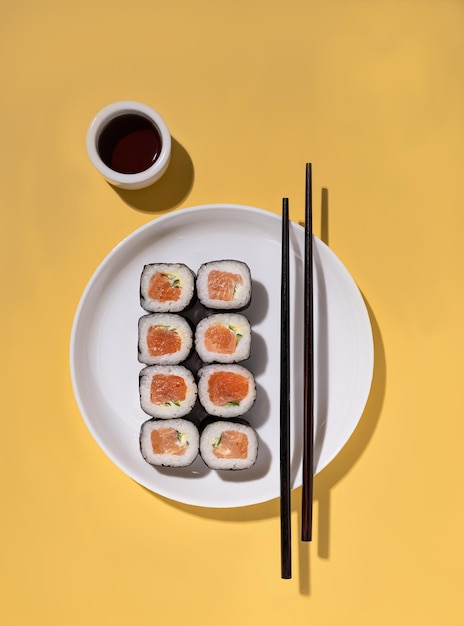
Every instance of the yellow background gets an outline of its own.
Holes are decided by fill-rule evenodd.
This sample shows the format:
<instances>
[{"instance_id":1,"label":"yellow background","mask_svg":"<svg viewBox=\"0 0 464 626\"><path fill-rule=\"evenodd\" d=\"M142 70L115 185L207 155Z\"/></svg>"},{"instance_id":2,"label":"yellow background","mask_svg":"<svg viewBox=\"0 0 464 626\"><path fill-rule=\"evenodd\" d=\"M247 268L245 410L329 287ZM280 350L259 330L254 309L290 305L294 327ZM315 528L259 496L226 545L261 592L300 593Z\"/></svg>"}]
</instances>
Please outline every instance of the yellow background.
<instances>
[{"instance_id":1,"label":"yellow background","mask_svg":"<svg viewBox=\"0 0 464 626\"><path fill-rule=\"evenodd\" d=\"M321 626L460 625L464 623L462 596L464 565L463 434L464 177L464 2L460 0L285 0L169 0L81 0L77 2L18 0L0 5L0 163L2 302L2 361L0 622L8 626L78 626L184 623L211 625L314 624ZM300 489L293 493L293 579L280 580L279 501L233 510L214 510L180 505L145 491L113 465L92 439L76 407L69 375L69 338L75 309L90 275L115 244L138 227L166 212L204 203L242 203L278 212L282 196L289 196L292 220L303 219L304 163L314 163L314 233L323 236L357 281L371 313L376 353L373 389L358 429L338 458L315 479L314 540L310 545L298 542ZM164 116L175 140L172 165L162 182L147 191L116 193L91 166L85 150L85 131L95 112L119 98L149 103ZM320 220L322 204L329 220Z\"/></svg>"}]
</instances>

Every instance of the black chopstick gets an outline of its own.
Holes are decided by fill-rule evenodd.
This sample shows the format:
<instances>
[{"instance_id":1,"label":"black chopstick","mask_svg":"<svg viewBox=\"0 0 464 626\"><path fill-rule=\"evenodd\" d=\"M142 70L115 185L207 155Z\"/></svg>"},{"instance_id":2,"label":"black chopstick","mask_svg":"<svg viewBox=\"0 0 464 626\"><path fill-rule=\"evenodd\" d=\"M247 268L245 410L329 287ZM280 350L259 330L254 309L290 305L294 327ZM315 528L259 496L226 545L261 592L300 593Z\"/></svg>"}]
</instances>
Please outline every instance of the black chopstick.
<instances>
[{"instance_id":1,"label":"black chopstick","mask_svg":"<svg viewBox=\"0 0 464 626\"><path fill-rule=\"evenodd\" d=\"M280 486L281 490L280 505L281 533L281 578L288 579L292 577L291 543L291 506L290 465L290 357L289 353L290 343L290 334L289 319L290 315L289 280L289 217L288 198L282 198L282 256L281 279L281 356L280 403Z\"/></svg>"},{"instance_id":2,"label":"black chopstick","mask_svg":"<svg viewBox=\"0 0 464 626\"><path fill-rule=\"evenodd\" d=\"M305 203L305 241L304 264L304 407L303 450L302 503L302 532L301 537L302 541L312 541L313 479L313 448L314 426L314 344L313 315L313 243L312 210L312 168L311 163L306 163Z\"/></svg>"}]
</instances>

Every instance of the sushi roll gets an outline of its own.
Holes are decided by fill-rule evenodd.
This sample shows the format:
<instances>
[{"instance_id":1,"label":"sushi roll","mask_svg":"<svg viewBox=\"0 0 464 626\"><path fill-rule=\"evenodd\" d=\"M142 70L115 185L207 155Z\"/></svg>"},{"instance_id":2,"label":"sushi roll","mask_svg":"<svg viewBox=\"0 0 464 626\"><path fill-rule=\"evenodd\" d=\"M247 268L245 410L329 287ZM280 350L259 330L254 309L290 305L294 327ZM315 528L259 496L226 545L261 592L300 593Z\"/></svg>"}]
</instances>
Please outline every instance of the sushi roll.
<instances>
[{"instance_id":1,"label":"sushi roll","mask_svg":"<svg viewBox=\"0 0 464 626\"><path fill-rule=\"evenodd\" d=\"M249 321L244 315L237 313L219 313L210 315L202 319L198 324L195 331L195 349L200 359L205 363L233 363L248 359L250 355L251 343L251 329Z\"/></svg>"},{"instance_id":2,"label":"sushi roll","mask_svg":"<svg viewBox=\"0 0 464 626\"><path fill-rule=\"evenodd\" d=\"M182 366L155 366L144 367L139 376L139 384L140 404L143 411L153 417L164 419L183 417L192 411L197 398L197 386L191 371Z\"/></svg>"},{"instance_id":3,"label":"sushi roll","mask_svg":"<svg viewBox=\"0 0 464 626\"><path fill-rule=\"evenodd\" d=\"M175 314L151 314L140 317L139 322L138 359L141 363L149 365L161 364L159 365L177 364L187 359L192 349L193 343L193 332L189 322L182 316Z\"/></svg>"},{"instance_id":4,"label":"sushi roll","mask_svg":"<svg viewBox=\"0 0 464 626\"><path fill-rule=\"evenodd\" d=\"M208 414L217 417L231 418L243 415L252 407L256 398L256 387L254 378L251 372L241 365L231 364L222 365L214 364L202 367L198 373L198 396L201 404Z\"/></svg>"},{"instance_id":5,"label":"sushi roll","mask_svg":"<svg viewBox=\"0 0 464 626\"><path fill-rule=\"evenodd\" d=\"M148 312L181 312L190 306L193 301L195 292L195 276L191 269L181 263L156 263L145 265L141 275L140 284L140 305Z\"/></svg>"},{"instance_id":6,"label":"sushi roll","mask_svg":"<svg viewBox=\"0 0 464 626\"><path fill-rule=\"evenodd\" d=\"M256 431L246 422L221 421L210 422L203 430L200 437L200 454L206 465L212 469L223 470L238 470L247 469L253 466L257 460L258 448L258 439Z\"/></svg>"},{"instance_id":7,"label":"sushi roll","mask_svg":"<svg viewBox=\"0 0 464 626\"><path fill-rule=\"evenodd\" d=\"M250 269L246 263L234 260L219 260L205 263L198 269L196 284L197 295L199 300L206 308L216 310L242 310L250 304L252 290Z\"/></svg>"},{"instance_id":8,"label":"sushi roll","mask_svg":"<svg viewBox=\"0 0 464 626\"><path fill-rule=\"evenodd\" d=\"M160 420L152 419L142 423L139 440L141 453L146 462L154 466L183 467L191 465L198 455L199 449L199 431L193 423L184 419Z\"/></svg>"}]
</instances>

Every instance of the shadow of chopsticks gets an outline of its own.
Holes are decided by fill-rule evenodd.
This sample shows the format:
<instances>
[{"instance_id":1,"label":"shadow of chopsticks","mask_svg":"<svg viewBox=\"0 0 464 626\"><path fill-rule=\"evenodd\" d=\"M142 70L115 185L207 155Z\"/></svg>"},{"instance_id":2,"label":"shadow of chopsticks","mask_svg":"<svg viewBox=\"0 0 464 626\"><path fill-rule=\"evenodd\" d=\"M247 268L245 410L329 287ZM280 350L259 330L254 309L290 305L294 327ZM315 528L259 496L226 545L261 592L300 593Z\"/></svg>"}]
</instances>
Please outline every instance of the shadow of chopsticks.
<instances>
[{"instance_id":1,"label":"shadow of chopsticks","mask_svg":"<svg viewBox=\"0 0 464 626\"><path fill-rule=\"evenodd\" d=\"M329 243L329 207L328 188L322 188L321 193L321 223L320 238L328 247Z\"/></svg>"}]
</instances>

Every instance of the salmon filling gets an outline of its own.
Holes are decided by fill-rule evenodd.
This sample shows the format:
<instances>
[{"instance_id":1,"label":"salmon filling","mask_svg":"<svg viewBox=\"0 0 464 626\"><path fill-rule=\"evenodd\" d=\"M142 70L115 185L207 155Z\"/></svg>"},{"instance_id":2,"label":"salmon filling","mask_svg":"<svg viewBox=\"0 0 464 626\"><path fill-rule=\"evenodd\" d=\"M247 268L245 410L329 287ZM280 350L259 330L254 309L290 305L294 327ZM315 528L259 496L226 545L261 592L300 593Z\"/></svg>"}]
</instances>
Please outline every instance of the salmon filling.
<instances>
[{"instance_id":1,"label":"salmon filling","mask_svg":"<svg viewBox=\"0 0 464 626\"><path fill-rule=\"evenodd\" d=\"M187 385L185 381L181 376L161 374L157 374L152 377L150 392L150 399L153 404L165 404L169 403L178 404L186 399L187 393Z\"/></svg>"},{"instance_id":2,"label":"salmon filling","mask_svg":"<svg viewBox=\"0 0 464 626\"><path fill-rule=\"evenodd\" d=\"M186 448L189 442L183 442L181 433L179 433L175 428L161 428L159 429L155 429L151 431L151 442L154 455L155 454L169 454L179 456L185 454Z\"/></svg>"},{"instance_id":3,"label":"salmon filling","mask_svg":"<svg viewBox=\"0 0 464 626\"><path fill-rule=\"evenodd\" d=\"M223 371L220 371L212 373L208 380L208 392L211 402L217 406L234 405L239 405L242 400L248 395L249 389L249 380L244 376L235 372Z\"/></svg>"},{"instance_id":4,"label":"salmon filling","mask_svg":"<svg viewBox=\"0 0 464 626\"><path fill-rule=\"evenodd\" d=\"M161 356L174 353L180 351L182 344L181 338L176 330L163 326L151 326L147 333L147 347L151 356Z\"/></svg>"},{"instance_id":5,"label":"salmon filling","mask_svg":"<svg viewBox=\"0 0 464 626\"><path fill-rule=\"evenodd\" d=\"M223 354L234 354L237 344L238 338L234 331L222 324L214 324L209 326L205 332L204 339L205 346L208 351Z\"/></svg>"},{"instance_id":6,"label":"salmon filling","mask_svg":"<svg viewBox=\"0 0 464 626\"><path fill-rule=\"evenodd\" d=\"M229 301L233 300L236 289L237 286L243 284L243 279L241 275L217 270L212 270L208 275L208 295L210 299L225 301Z\"/></svg>"},{"instance_id":7,"label":"salmon filling","mask_svg":"<svg viewBox=\"0 0 464 626\"><path fill-rule=\"evenodd\" d=\"M179 300L182 290L179 281L176 276L172 276L158 272L151 278L150 284L147 292L149 297L160 302L175 301Z\"/></svg>"},{"instance_id":8,"label":"salmon filling","mask_svg":"<svg viewBox=\"0 0 464 626\"><path fill-rule=\"evenodd\" d=\"M237 431L227 430L228 431L223 431L217 443L213 444L213 453L218 458L246 459L248 455L248 438L246 434Z\"/></svg>"}]
</instances>

